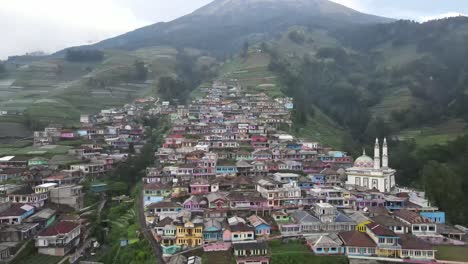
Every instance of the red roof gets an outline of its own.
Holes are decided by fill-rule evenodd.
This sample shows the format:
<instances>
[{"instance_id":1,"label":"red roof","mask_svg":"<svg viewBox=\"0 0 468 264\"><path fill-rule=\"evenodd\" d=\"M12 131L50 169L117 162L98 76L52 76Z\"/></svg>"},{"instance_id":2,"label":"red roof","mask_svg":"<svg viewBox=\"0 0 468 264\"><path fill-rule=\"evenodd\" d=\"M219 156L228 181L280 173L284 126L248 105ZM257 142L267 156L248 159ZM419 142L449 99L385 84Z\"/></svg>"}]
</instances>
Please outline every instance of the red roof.
<instances>
[{"instance_id":1,"label":"red roof","mask_svg":"<svg viewBox=\"0 0 468 264\"><path fill-rule=\"evenodd\" d=\"M382 225L381 225L374 222L367 224L367 226L375 235L380 236L385 236L396 237L397 235L391 230Z\"/></svg>"},{"instance_id":2,"label":"red roof","mask_svg":"<svg viewBox=\"0 0 468 264\"><path fill-rule=\"evenodd\" d=\"M61 222L42 231L38 236L56 236L61 234L65 234L69 233L81 225L78 223L67 221L61 221Z\"/></svg>"},{"instance_id":3,"label":"red roof","mask_svg":"<svg viewBox=\"0 0 468 264\"><path fill-rule=\"evenodd\" d=\"M394 215L412 224L419 223L431 223L432 221L430 219L423 217L417 213L404 209L402 209L395 212L394 211Z\"/></svg>"},{"instance_id":4,"label":"red roof","mask_svg":"<svg viewBox=\"0 0 468 264\"><path fill-rule=\"evenodd\" d=\"M339 233L339 236L344 243L345 246L364 247L376 247L376 243L365 233L364 233L357 231L346 231L348 232L343 232Z\"/></svg>"}]
</instances>

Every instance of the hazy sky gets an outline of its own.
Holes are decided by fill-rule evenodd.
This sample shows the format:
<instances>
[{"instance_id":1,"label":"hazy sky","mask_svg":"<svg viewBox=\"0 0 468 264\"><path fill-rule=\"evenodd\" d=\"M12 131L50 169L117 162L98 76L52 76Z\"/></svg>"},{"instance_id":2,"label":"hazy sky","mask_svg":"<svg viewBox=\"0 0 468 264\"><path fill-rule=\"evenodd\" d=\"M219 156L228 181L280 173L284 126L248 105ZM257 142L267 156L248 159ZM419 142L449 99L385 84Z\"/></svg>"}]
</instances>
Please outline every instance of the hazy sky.
<instances>
[{"instance_id":1,"label":"hazy sky","mask_svg":"<svg viewBox=\"0 0 468 264\"><path fill-rule=\"evenodd\" d=\"M91 43L124 33L142 26L162 21L168 21L189 13L212 1L210 0L0 0L0 59L4 59L9 55L21 54L38 50L49 52L57 51L66 47ZM333 0L363 12L397 18L408 18L420 21L459 14L468 14L468 1L464 0Z\"/></svg>"}]
</instances>

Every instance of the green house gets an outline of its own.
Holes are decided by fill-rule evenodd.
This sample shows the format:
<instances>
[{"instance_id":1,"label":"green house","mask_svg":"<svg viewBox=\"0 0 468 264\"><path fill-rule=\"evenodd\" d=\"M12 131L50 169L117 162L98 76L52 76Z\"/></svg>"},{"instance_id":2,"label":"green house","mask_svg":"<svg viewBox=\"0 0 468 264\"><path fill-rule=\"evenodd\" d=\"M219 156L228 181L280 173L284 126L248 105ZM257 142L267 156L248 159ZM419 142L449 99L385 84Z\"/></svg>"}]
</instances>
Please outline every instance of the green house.
<instances>
[{"instance_id":1,"label":"green house","mask_svg":"<svg viewBox=\"0 0 468 264\"><path fill-rule=\"evenodd\" d=\"M47 166L48 164L48 159L41 157L34 157L36 158L31 158L33 159L28 160L28 166Z\"/></svg>"}]
</instances>

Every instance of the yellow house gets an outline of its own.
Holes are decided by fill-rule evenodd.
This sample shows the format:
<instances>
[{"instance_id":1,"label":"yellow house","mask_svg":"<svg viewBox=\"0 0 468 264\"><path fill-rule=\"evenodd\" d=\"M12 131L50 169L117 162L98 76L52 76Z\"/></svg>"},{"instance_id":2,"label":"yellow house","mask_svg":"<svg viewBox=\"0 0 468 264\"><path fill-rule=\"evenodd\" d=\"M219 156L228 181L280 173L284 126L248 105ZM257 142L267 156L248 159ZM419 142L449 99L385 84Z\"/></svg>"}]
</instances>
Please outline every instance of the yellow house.
<instances>
[{"instance_id":1,"label":"yellow house","mask_svg":"<svg viewBox=\"0 0 468 264\"><path fill-rule=\"evenodd\" d=\"M356 228L357 231L365 233L367 228L366 225L367 225L373 222L367 217L361 213L360 212L356 212L350 215L349 215L352 220L357 223Z\"/></svg>"},{"instance_id":2,"label":"yellow house","mask_svg":"<svg viewBox=\"0 0 468 264\"><path fill-rule=\"evenodd\" d=\"M189 221L185 223L176 224L176 245L192 247L200 246L202 244L203 240L203 224L201 223L193 223Z\"/></svg>"},{"instance_id":3,"label":"yellow house","mask_svg":"<svg viewBox=\"0 0 468 264\"><path fill-rule=\"evenodd\" d=\"M373 223L369 220L364 220L366 221L360 222L356 225L356 229L357 231L365 233L366 231L366 225L371 224L369 223Z\"/></svg>"}]
</instances>

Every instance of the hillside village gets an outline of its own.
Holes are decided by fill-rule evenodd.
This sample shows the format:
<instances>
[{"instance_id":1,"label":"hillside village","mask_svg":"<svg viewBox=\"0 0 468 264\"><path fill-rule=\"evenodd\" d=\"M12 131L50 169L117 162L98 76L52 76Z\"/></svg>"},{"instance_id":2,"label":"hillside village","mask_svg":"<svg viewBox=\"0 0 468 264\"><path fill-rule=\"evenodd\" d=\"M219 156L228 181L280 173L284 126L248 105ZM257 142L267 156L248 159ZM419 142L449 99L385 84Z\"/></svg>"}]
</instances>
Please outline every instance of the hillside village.
<instances>
[{"instance_id":1,"label":"hillside village","mask_svg":"<svg viewBox=\"0 0 468 264\"><path fill-rule=\"evenodd\" d=\"M317 142L299 139L286 132L291 124L292 99L284 97L271 98L264 93L250 93L234 80L219 80L199 92L204 96L194 99L189 105L176 105L150 97L140 99L119 109L105 109L94 115L81 115L79 128L74 129L53 125L34 133L34 146L45 150L52 149L61 144L71 146L67 154L48 157L36 151L26 156L6 155L0 158L0 263L14 263L26 248L33 246L32 257L49 256L55 261L66 259L72 264L82 260L95 260L94 255L101 250L100 240L92 235L95 228L89 214L100 215L106 207L127 204L133 214L141 216L138 234L123 235L117 243L124 248L145 239L149 241L158 261L170 263L198 263L222 256L237 264L252 263L282 263L274 256L291 243L295 243L311 256L345 256L349 259L398 262L434 262L439 246L465 245L467 229L461 226L452 226L443 212L432 206L420 191L408 189L395 182L396 171L392 169L386 139L376 139L373 157L364 154L354 159L342 151L332 149ZM140 121L144 118L164 118L171 125L154 154L152 164L146 168L136 193L132 196L114 195L111 175L133 157L140 157L152 131ZM332 258L330 264L343 259ZM116 223L111 222L111 230ZM88 197L96 198L90 202Z\"/></svg>"}]
</instances>

